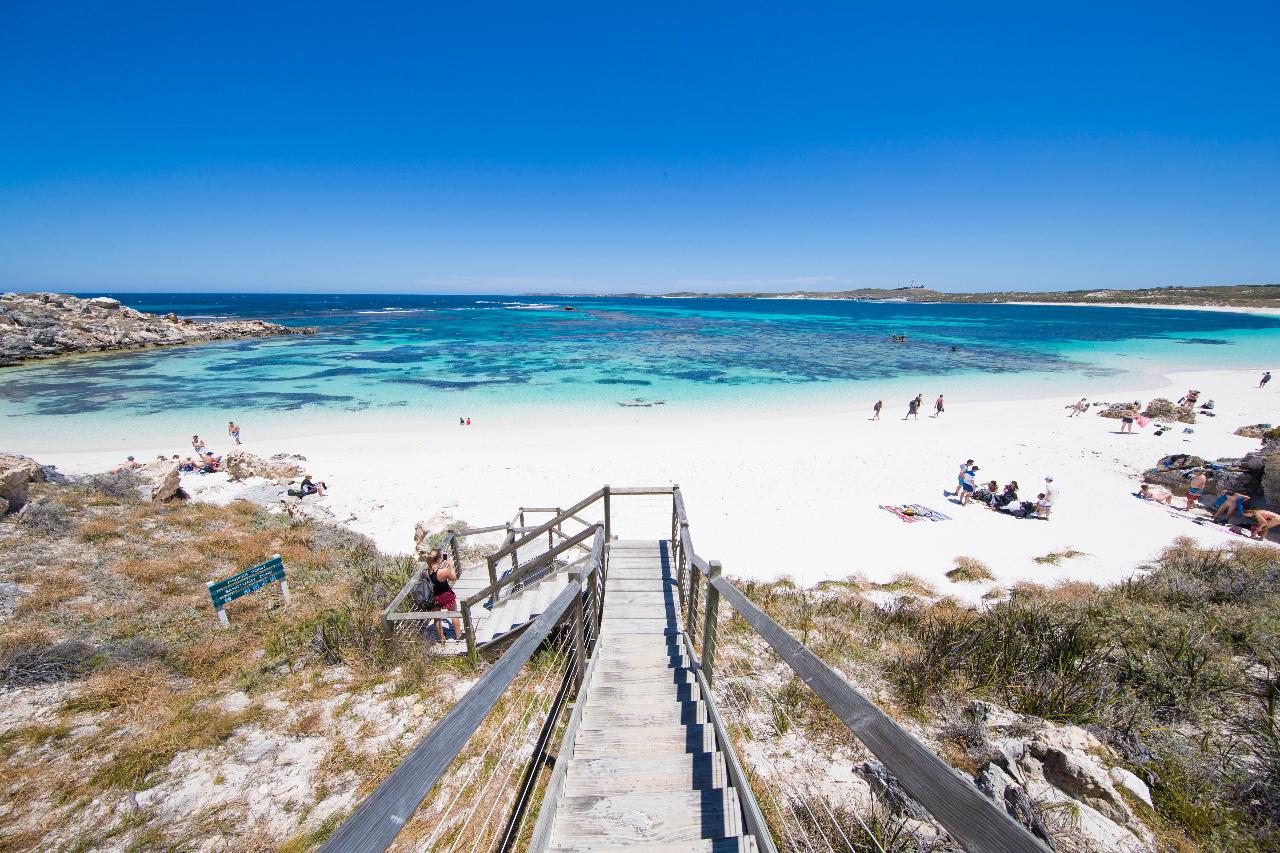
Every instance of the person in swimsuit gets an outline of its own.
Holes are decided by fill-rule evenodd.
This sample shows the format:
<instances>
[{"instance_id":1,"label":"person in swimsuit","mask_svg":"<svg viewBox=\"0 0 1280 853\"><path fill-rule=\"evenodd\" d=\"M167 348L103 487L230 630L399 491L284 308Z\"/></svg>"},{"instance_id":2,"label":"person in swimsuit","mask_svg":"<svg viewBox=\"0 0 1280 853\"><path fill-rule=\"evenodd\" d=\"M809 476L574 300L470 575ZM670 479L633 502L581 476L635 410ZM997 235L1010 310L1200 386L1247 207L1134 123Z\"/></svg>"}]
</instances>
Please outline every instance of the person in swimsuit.
<instances>
[{"instance_id":1,"label":"person in swimsuit","mask_svg":"<svg viewBox=\"0 0 1280 853\"><path fill-rule=\"evenodd\" d=\"M880 418L881 410L883 406L883 400L878 400L875 404L873 408L873 412L874 412L872 420L879 420Z\"/></svg>"},{"instance_id":2,"label":"person in swimsuit","mask_svg":"<svg viewBox=\"0 0 1280 853\"><path fill-rule=\"evenodd\" d=\"M1260 380L1258 387L1261 388L1265 387L1271 379L1271 375L1270 371L1265 371Z\"/></svg>"},{"instance_id":3,"label":"person in swimsuit","mask_svg":"<svg viewBox=\"0 0 1280 853\"><path fill-rule=\"evenodd\" d=\"M914 418L918 420L918 412L922 397L918 396L910 401L907 415L902 419Z\"/></svg>"},{"instance_id":4,"label":"person in swimsuit","mask_svg":"<svg viewBox=\"0 0 1280 853\"><path fill-rule=\"evenodd\" d=\"M1088 410L1087 398L1082 398L1072 407L1072 411L1069 415L1069 417L1074 417Z\"/></svg>"},{"instance_id":5,"label":"person in swimsuit","mask_svg":"<svg viewBox=\"0 0 1280 853\"><path fill-rule=\"evenodd\" d=\"M1165 504L1171 505L1173 497L1172 492L1167 488L1160 486L1151 486L1148 484L1144 483L1140 486L1139 497L1143 499Z\"/></svg>"},{"instance_id":6,"label":"person in swimsuit","mask_svg":"<svg viewBox=\"0 0 1280 853\"><path fill-rule=\"evenodd\" d=\"M420 571L420 577L426 578L431 582L437 609L445 611L454 611L457 607L457 600L450 583L458 580L457 570L450 562L448 554L436 549L430 549L425 556L425 565ZM459 640L464 639L461 619L454 617L452 621L454 639ZM444 631L444 618L434 620L436 633L440 642L445 642Z\"/></svg>"},{"instance_id":7,"label":"person in swimsuit","mask_svg":"<svg viewBox=\"0 0 1280 853\"><path fill-rule=\"evenodd\" d=\"M1245 516L1253 520L1255 524L1250 533L1252 538L1260 540L1266 539L1270 530L1280 526L1280 514L1269 510L1257 509L1251 509L1244 512Z\"/></svg>"},{"instance_id":8,"label":"person in swimsuit","mask_svg":"<svg viewBox=\"0 0 1280 853\"><path fill-rule=\"evenodd\" d=\"M1238 512L1242 514L1248 512L1251 507L1249 496L1234 492L1221 495L1215 504L1216 508L1213 521L1218 524L1220 517L1223 523L1229 523L1231 518Z\"/></svg>"},{"instance_id":9,"label":"person in swimsuit","mask_svg":"<svg viewBox=\"0 0 1280 853\"><path fill-rule=\"evenodd\" d=\"M935 403L935 414L932 416L936 418L944 412L944 400L943 395L940 394Z\"/></svg>"},{"instance_id":10,"label":"person in swimsuit","mask_svg":"<svg viewBox=\"0 0 1280 853\"><path fill-rule=\"evenodd\" d=\"M240 428L234 421L230 421L228 427L228 434L233 438L236 445L241 445L240 434Z\"/></svg>"},{"instance_id":11,"label":"person in swimsuit","mask_svg":"<svg viewBox=\"0 0 1280 853\"><path fill-rule=\"evenodd\" d=\"M1189 484L1185 498L1186 502L1185 510L1191 511L1204 493L1204 489L1207 481L1207 477L1203 471L1196 471Z\"/></svg>"},{"instance_id":12,"label":"person in swimsuit","mask_svg":"<svg viewBox=\"0 0 1280 853\"><path fill-rule=\"evenodd\" d=\"M1121 418L1122 425L1120 431L1122 433L1133 433L1133 427L1135 419L1137 415L1137 408L1132 407L1125 410L1124 414Z\"/></svg>"},{"instance_id":13,"label":"person in swimsuit","mask_svg":"<svg viewBox=\"0 0 1280 853\"><path fill-rule=\"evenodd\" d=\"M206 448L205 444L198 435L193 435L192 440L192 445L198 456L203 456Z\"/></svg>"}]
</instances>

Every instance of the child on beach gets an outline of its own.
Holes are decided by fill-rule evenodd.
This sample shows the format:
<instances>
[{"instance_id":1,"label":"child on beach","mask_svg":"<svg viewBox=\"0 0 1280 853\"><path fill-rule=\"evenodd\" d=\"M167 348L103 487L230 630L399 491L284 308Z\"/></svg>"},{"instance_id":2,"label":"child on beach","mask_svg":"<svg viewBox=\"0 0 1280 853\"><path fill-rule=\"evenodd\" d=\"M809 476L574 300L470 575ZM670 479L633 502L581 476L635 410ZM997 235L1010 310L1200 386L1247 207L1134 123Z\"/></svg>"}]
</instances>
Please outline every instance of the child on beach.
<instances>
[{"instance_id":1,"label":"child on beach","mask_svg":"<svg viewBox=\"0 0 1280 853\"><path fill-rule=\"evenodd\" d=\"M1206 474L1202 471L1196 471L1189 484L1185 498L1186 502L1185 510L1189 511L1192 510L1204 492L1204 490L1207 480Z\"/></svg>"},{"instance_id":2,"label":"child on beach","mask_svg":"<svg viewBox=\"0 0 1280 853\"><path fill-rule=\"evenodd\" d=\"M233 438L236 445L241 445L240 435L241 429L234 421L230 421L228 427L228 434Z\"/></svg>"}]
</instances>

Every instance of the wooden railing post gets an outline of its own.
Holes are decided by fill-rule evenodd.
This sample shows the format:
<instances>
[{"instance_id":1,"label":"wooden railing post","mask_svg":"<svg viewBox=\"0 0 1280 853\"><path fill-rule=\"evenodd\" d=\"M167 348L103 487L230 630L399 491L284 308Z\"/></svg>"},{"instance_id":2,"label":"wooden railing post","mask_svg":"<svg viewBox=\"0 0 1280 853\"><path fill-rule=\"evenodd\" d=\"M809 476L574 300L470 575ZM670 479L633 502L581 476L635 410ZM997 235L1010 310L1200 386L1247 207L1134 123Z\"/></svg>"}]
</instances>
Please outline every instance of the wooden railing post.
<instances>
[{"instance_id":1,"label":"wooden railing post","mask_svg":"<svg viewBox=\"0 0 1280 853\"><path fill-rule=\"evenodd\" d=\"M689 586L688 609L686 620L686 626L691 643L696 646L697 634L696 615L700 573L694 564L690 560L689 573L690 582Z\"/></svg>"},{"instance_id":2,"label":"wooden railing post","mask_svg":"<svg viewBox=\"0 0 1280 853\"><path fill-rule=\"evenodd\" d=\"M450 529L449 534L449 545L455 571L460 578L461 572L461 563L459 541L456 530Z\"/></svg>"},{"instance_id":3,"label":"wooden railing post","mask_svg":"<svg viewBox=\"0 0 1280 853\"><path fill-rule=\"evenodd\" d=\"M574 694L576 697L582 688L585 666L584 609L584 598L583 591L580 586L579 592L575 599L573 607L573 638L575 655L574 670ZM581 582L582 576L578 571L569 574L570 583L576 581Z\"/></svg>"},{"instance_id":4,"label":"wooden railing post","mask_svg":"<svg viewBox=\"0 0 1280 853\"><path fill-rule=\"evenodd\" d=\"M511 550L512 570L518 569L519 565L518 554L518 548ZM512 525L508 524L507 526L508 534L508 541L514 541L515 537L515 533L512 529ZM523 523L521 525L523 528Z\"/></svg>"},{"instance_id":5,"label":"wooden railing post","mask_svg":"<svg viewBox=\"0 0 1280 853\"><path fill-rule=\"evenodd\" d=\"M490 582L489 587L495 587L497 583L496 560L490 555L486 557L488 573ZM496 590L491 600L496 602L497 598Z\"/></svg>"},{"instance_id":6,"label":"wooden railing post","mask_svg":"<svg viewBox=\"0 0 1280 853\"><path fill-rule=\"evenodd\" d=\"M612 541L611 524L611 490L609 485L605 484L602 489L603 493L603 502L604 522L605 540L607 544Z\"/></svg>"},{"instance_id":7,"label":"wooden railing post","mask_svg":"<svg viewBox=\"0 0 1280 853\"><path fill-rule=\"evenodd\" d=\"M563 519L557 522L555 529L556 533L563 538ZM563 510L560 506L555 508L557 518L559 519L563 514Z\"/></svg>"},{"instance_id":8,"label":"wooden railing post","mask_svg":"<svg viewBox=\"0 0 1280 853\"><path fill-rule=\"evenodd\" d=\"M477 661L477 654L475 633L471 615L471 608L469 604L464 601L461 605L462 618L464 629L468 656L473 663Z\"/></svg>"},{"instance_id":9,"label":"wooden railing post","mask_svg":"<svg viewBox=\"0 0 1280 853\"><path fill-rule=\"evenodd\" d=\"M722 567L720 561L712 560L709 564L709 573L705 606L705 618L703 632L703 645L701 659L701 667L704 675L709 685L714 682L714 661L717 630L717 620L718 604L720 596L719 590L714 586L714 581L722 574Z\"/></svg>"}]
</instances>

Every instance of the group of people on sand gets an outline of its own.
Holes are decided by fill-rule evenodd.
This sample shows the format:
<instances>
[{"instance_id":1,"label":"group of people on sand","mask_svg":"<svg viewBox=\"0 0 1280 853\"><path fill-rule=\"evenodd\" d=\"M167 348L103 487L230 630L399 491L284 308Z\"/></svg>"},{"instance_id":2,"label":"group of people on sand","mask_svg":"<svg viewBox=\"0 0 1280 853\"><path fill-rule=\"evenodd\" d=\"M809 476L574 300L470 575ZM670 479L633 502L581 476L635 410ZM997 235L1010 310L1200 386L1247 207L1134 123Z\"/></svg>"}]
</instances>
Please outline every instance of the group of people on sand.
<instances>
[{"instance_id":1,"label":"group of people on sand","mask_svg":"<svg viewBox=\"0 0 1280 853\"><path fill-rule=\"evenodd\" d=\"M1254 498L1244 493L1225 491L1217 496L1205 509L1214 511L1211 520L1215 524L1227 525L1241 532L1247 531L1252 538L1259 540L1266 539L1271 530L1280 526L1280 513L1253 506ZM1192 469L1185 499L1185 507L1175 508L1190 512L1195 509L1206 496L1207 473L1202 469ZM1175 495L1172 490L1165 486L1142 483L1137 494L1139 498L1172 507ZM1232 526L1232 518L1242 517L1246 523Z\"/></svg>"},{"instance_id":2,"label":"group of people on sand","mask_svg":"<svg viewBox=\"0 0 1280 853\"><path fill-rule=\"evenodd\" d=\"M923 404L923 394L917 394L908 404L908 411L902 420L913 419L918 420L918 414ZM930 417L936 418L945 412L944 396L940 394L937 398L934 405L934 412ZM884 404L883 400L877 400L873 407L873 415L870 420L879 420Z\"/></svg>"},{"instance_id":3,"label":"group of people on sand","mask_svg":"<svg viewBox=\"0 0 1280 853\"><path fill-rule=\"evenodd\" d=\"M950 493L962 507L978 502L992 509L1020 517L1048 520L1058 493L1053 476L1045 476L1045 490L1038 494L1035 502L1019 500L1019 483L1013 479L1002 488L995 479L981 485L976 481L977 473L980 469L971 458L960 465L955 492Z\"/></svg>"}]
</instances>

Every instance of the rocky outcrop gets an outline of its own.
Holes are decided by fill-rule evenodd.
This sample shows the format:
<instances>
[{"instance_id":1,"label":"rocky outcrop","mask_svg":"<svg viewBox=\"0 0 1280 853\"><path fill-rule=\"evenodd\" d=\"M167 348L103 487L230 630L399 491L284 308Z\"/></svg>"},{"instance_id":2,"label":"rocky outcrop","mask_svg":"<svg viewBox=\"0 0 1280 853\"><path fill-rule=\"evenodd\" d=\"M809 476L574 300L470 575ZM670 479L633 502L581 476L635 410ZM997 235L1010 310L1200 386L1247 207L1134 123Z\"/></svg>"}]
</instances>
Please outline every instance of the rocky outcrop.
<instances>
[{"instance_id":1,"label":"rocky outcrop","mask_svg":"<svg viewBox=\"0 0 1280 853\"><path fill-rule=\"evenodd\" d=\"M1272 430L1273 426L1268 422L1238 427L1234 432L1235 435L1255 439L1262 439L1266 433Z\"/></svg>"},{"instance_id":2,"label":"rocky outcrop","mask_svg":"<svg viewBox=\"0 0 1280 853\"><path fill-rule=\"evenodd\" d=\"M1117 419L1130 415L1136 407L1131 403L1111 403L1104 406L1097 414L1101 417Z\"/></svg>"},{"instance_id":3,"label":"rocky outcrop","mask_svg":"<svg viewBox=\"0 0 1280 853\"><path fill-rule=\"evenodd\" d=\"M47 477L44 468L35 460L20 455L0 453L0 515L20 510L27 501L30 483L46 481Z\"/></svg>"},{"instance_id":4,"label":"rocky outcrop","mask_svg":"<svg viewBox=\"0 0 1280 853\"><path fill-rule=\"evenodd\" d=\"M1265 502L1269 509L1280 510L1280 440L1270 440L1258 449L1240 458L1221 458L1211 463L1195 455L1179 454L1163 457L1155 468L1145 471L1142 478L1146 483L1168 487L1178 494L1184 494L1193 469L1203 470L1206 475L1206 492L1210 494L1233 492L1247 495Z\"/></svg>"},{"instance_id":5,"label":"rocky outcrop","mask_svg":"<svg viewBox=\"0 0 1280 853\"><path fill-rule=\"evenodd\" d=\"M139 496L144 500L159 502L180 496L180 473L177 461L156 460L133 471L139 482Z\"/></svg>"},{"instance_id":6,"label":"rocky outcrop","mask_svg":"<svg viewBox=\"0 0 1280 853\"><path fill-rule=\"evenodd\" d=\"M1146 782L1119 765L1119 757L1087 730L1071 725L1058 725L1038 718L1023 716L987 702L972 702L965 710L970 736L976 739L975 753L986 757L975 779L978 789L1004 807L1009 814L1047 843L1052 836L1075 835L1084 849L1142 851L1157 849L1155 837L1130 806L1127 796L1150 805L1152 796ZM1072 827L1045 827L1046 817L1064 809L1073 814Z\"/></svg>"},{"instance_id":7,"label":"rocky outcrop","mask_svg":"<svg viewBox=\"0 0 1280 853\"><path fill-rule=\"evenodd\" d=\"M201 322L171 314L161 317L133 310L108 297L86 299L52 293L0 294L0 366L10 366L26 360L51 358L71 354L190 344L218 340L262 337L313 332L310 328L293 328L258 320L236 320Z\"/></svg>"},{"instance_id":8,"label":"rocky outcrop","mask_svg":"<svg viewBox=\"0 0 1280 853\"><path fill-rule=\"evenodd\" d=\"M259 477L276 482L287 482L304 474L303 468L295 462L285 459L266 460L240 448L236 448L229 451L224 457L223 462L231 480L238 481L254 477Z\"/></svg>"},{"instance_id":9,"label":"rocky outcrop","mask_svg":"<svg viewBox=\"0 0 1280 853\"><path fill-rule=\"evenodd\" d=\"M1164 398L1157 398L1149 402L1143 414L1149 418L1163 420L1171 420L1190 424L1196 422L1196 411L1192 408L1178 405Z\"/></svg>"}]
</instances>

